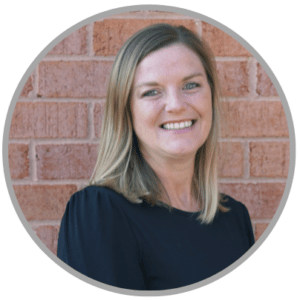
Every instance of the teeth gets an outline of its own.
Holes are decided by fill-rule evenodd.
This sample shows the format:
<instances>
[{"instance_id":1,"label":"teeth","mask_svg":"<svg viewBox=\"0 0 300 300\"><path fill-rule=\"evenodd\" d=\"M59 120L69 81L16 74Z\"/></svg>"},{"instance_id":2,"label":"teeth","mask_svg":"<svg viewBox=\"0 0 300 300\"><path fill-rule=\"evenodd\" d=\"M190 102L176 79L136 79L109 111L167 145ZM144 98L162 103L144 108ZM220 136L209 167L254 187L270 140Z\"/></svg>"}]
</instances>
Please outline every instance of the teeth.
<instances>
[{"instance_id":1,"label":"teeth","mask_svg":"<svg viewBox=\"0 0 300 300\"><path fill-rule=\"evenodd\" d=\"M182 129L187 128L192 126L192 121L184 121L186 122L174 123L169 123L163 124L162 128L170 130L175 129Z\"/></svg>"}]
</instances>

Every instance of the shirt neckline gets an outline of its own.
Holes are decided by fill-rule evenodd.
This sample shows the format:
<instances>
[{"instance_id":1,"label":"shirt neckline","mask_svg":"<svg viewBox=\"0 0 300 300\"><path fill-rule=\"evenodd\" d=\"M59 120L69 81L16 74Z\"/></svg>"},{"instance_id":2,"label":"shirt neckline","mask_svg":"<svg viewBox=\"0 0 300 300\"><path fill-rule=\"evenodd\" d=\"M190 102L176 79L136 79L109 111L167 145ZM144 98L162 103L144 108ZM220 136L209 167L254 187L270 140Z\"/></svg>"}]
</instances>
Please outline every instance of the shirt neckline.
<instances>
[{"instance_id":1,"label":"shirt neckline","mask_svg":"<svg viewBox=\"0 0 300 300\"><path fill-rule=\"evenodd\" d=\"M173 207L172 206L172 210L170 212L172 215L172 212L180 215L192 217L193 216L199 216L199 213L201 213L201 210L193 212L191 211L186 211Z\"/></svg>"}]
</instances>

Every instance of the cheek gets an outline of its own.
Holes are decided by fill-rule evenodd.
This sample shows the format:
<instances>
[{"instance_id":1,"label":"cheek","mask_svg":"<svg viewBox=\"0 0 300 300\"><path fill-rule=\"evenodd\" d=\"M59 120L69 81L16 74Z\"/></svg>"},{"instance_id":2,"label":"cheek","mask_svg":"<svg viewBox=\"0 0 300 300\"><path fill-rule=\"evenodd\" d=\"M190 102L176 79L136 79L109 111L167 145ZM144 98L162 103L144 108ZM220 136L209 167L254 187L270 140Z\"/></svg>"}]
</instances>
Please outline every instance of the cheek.
<instances>
[{"instance_id":1,"label":"cheek","mask_svg":"<svg viewBox=\"0 0 300 300\"><path fill-rule=\"evenodd\" d=\"M200 115L201 121L202 119L203 130L205 130L205 132L209 132L211 128L212 124L213 116L212 101L210 97L210 93L209 93L204 96L206 97L202 97L202 101L199 102L198 107L198 111Z\"/></svg>"},{"instance_id":2,"label":"cheek","mask_svg":"<svg viewBox=\"0 0 300 300\"><path fill-rule=\"evenodd\" d=\"M132 112L134 119L145 124L148 123L153 123L157 119L159 112L159 108L156 104L156 103L149 101L145 101L141 100L134 103L133 102L132 108Z\"/></svg>"},{"instance_id":3,"label":"cheek","mask_svg":"<svg viewBox=\"0 0 300 300\"><path fill-rule=\"evenodd\" d=\"M210 95L210 93L206 93L199 96L196 96L193 100L192 105L194 106L194 110L195 108L203 119L204 118L208 120L212 117L212 101Z\"/></svg>"},{"instance_id":4,"label":"cheek","mask_svg":"<svg viewBox=\"0 0 300 300\"><path fill-rule=\"evenodd\" d=\"M135 103L131 106L133 125L133 127L137 136L141 139L147 138L146 134L147 135L153 133L153 129L155 129L156 125L156 118L157 114L155 113L155 109L150 105L146 103Z\"/></svg>"}]
</instances>

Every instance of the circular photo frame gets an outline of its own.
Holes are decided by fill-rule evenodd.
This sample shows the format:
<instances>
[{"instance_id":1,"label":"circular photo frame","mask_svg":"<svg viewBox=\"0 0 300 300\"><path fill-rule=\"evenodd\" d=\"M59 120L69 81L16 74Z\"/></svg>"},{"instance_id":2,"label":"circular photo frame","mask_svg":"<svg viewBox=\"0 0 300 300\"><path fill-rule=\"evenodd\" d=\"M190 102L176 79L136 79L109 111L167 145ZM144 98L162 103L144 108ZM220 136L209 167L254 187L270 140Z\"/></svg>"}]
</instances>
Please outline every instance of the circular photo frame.
<instances>
[{"instance_id":1,"label":"circular photo frame","mask_svg":"<svg viewBox=\"0 0 300 300\"><path fill-rule=\"evenodd\" d=\"M121 294L134 295L170 295L189 291L216 281L235 269L257 250L274 228L284 208L291 188L295 166L295 134L290 109L281 87L274 74L260 55L242 38L229 28L201 14L175 7L152 5L140 5L111 10L93 16L76 24L57 37L39 54L26 71L15 92L8 111L4 130L3 161L7 187L17 214L30 236L46 255L72 275L92 285ZM221 128L219 144L220 149L219 170L220 190L246 205L249 212L256 243L239 259L222 271L200 282L175 289L156 291L139 291L123 289L98 282L74 270L56 256L60 224L69 199L78 190L87 185L96 161L102 119L106 102L106 91L112 66L118 52L126 40L140 29L158 23L185 26L206 41L214 54L222 93L221 102L227 125L225 129Z\"/></svg>"}]
</instances>

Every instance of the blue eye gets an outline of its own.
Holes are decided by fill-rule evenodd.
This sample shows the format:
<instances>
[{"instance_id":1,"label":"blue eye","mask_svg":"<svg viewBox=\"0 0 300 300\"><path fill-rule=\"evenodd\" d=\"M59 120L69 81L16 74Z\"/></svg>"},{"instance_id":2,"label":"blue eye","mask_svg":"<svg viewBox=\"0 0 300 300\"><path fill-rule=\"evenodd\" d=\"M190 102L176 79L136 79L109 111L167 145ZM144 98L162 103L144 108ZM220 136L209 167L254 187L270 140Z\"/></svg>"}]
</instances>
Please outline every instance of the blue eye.
<instances>
[{"instance_id":1,"label":"blue eye","mask_svg":"<svg viewBox=\"0 0 300 300\"><path fill-rule=\"evenodd\" d=\"M158 94L157 90L151 90L149 91L148 91L143 94L142 93L142 97L149 97L154 96Z\"/></svg>"},{"instance_id":2,"label":"blue eye","mask_svg":"<svg viewBox=\"0 0 300 300\"><path fill-rule=\"evenodd\" d=\"M184 88L184 89L188 90L201 86L199 84L194 82L189 82L191 83L187 83Z\"/></svg>"}]
</instances>

